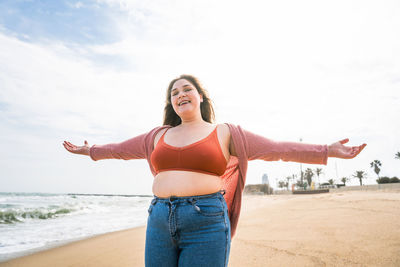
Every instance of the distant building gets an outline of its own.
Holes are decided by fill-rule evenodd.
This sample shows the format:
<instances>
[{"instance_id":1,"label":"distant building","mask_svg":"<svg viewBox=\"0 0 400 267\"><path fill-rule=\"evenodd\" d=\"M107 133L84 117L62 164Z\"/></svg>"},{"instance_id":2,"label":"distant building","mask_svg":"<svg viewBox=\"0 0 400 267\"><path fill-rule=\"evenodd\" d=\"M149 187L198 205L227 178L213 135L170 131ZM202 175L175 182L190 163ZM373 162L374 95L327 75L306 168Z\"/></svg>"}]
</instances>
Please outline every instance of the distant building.
<instances>
[{"instance_id":1,"label":"distant building","mask_svg":"<svg viewBox=\"0 0 400 267\"><path fill-rule=\"evenodd\" d=\"M268 175L267 174L263 174L262 179L262 184L268 184L269 186L269 182Z\"/></svg>"}]
</instances>

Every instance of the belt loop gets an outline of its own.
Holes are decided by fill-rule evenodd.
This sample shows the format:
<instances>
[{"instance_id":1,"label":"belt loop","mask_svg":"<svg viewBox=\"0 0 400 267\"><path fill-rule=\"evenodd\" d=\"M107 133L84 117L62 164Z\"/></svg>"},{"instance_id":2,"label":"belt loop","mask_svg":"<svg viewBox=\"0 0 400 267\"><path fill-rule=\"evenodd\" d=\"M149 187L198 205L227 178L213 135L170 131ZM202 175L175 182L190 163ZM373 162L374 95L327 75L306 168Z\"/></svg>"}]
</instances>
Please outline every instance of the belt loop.
<instances>
[{"instance_id":1,"label":"belt loop","mask_svg":"<svg viewBox=\"0 0 400 267\"><path fill-rule=\"evenodd\" d=\"M226 190L223 189L219 191L222 195L225 195L226 194Z\"/></svg>"},{"instance_id":2,"label":"belt loop","mask_svg":"<svg viewBox=\"0 0 400 267\"><path fill-rule=\"evenodd\" d=\"M176 199L174 196L170 196L168 199L170 205L172 206L172 202Z\"/></svg>"}]
</instances>

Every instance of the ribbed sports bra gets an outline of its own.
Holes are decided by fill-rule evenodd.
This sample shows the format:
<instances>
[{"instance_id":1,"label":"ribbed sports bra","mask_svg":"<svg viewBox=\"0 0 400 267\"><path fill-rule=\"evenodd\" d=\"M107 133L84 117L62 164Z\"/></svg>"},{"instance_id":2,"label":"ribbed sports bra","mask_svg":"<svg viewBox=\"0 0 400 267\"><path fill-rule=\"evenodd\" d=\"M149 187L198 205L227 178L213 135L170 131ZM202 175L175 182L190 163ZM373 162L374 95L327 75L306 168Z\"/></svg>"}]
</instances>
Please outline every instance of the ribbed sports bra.
<instances>
[{"instance_id":1,"label":"ribbed sports bra","mask_svg":"<svg viewBox=\"0 0 400 267\"><path fill-rule=\"evenodd\" d=\"M151 155L151 162L153 167L157 174L162 171L175 170L179 170L190 171L214 175L221 176L225 173L227 163L219 143L217 132L217 126L208 136L203 139L189 145L181 147L175 147L165 143L164 138L167 129L160 139Z\"/></svg>"}]
</instances>

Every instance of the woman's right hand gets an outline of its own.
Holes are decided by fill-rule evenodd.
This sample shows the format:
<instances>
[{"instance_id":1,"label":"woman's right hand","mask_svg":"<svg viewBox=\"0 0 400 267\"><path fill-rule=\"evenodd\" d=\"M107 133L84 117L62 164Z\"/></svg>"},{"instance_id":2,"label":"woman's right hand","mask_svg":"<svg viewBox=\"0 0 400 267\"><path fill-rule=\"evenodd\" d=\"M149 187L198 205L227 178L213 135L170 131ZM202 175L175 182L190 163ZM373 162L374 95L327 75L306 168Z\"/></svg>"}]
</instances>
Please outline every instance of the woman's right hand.
<instances>
[{"instance_id":1,"label":"woman's right hand","mask_svg":"<svg viewBox=\"0 0 400 267\"><path fill-rule=\"evenodd\" d=\"M77 154L85 155L89 156L90 152L90 147L87 141L85 140L83 146L77 146L67 141L64 141L63 145L65 148L67 150L72 153Z\"/></svg>"}]
</instances>

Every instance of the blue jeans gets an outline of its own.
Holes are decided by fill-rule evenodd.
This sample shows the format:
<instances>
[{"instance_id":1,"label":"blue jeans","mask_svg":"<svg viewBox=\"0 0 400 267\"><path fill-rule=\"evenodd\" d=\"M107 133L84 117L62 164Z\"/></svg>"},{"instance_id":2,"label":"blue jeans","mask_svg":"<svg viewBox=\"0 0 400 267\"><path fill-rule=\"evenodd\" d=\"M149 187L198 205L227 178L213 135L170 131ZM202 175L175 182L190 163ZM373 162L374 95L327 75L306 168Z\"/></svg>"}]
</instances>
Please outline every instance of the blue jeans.
<instances>
[{"instance_id":1,"label":"blue jeans","mask_svg":"<svg viewBox=\"0 0 400 267\"><path fill-rule=\"evenodd\" d=\"M231 239L230 224L228 214L227 205L221 192L211 194L185 197L176 197L162 198L154 197L148 210L149 214L146 233L145 262L145 267L194 267L198 266L217 267L227 266L229 255Z\"/></svg>"}]
</instances>

